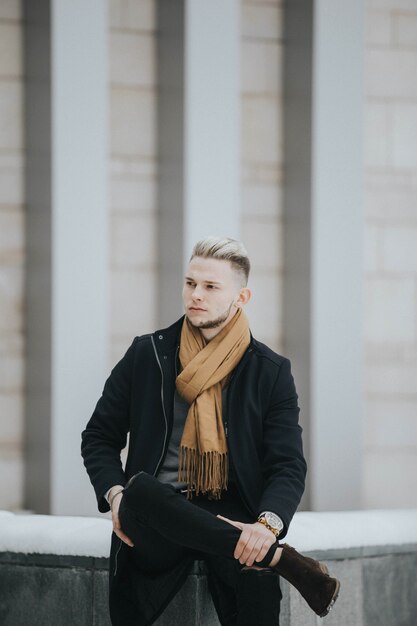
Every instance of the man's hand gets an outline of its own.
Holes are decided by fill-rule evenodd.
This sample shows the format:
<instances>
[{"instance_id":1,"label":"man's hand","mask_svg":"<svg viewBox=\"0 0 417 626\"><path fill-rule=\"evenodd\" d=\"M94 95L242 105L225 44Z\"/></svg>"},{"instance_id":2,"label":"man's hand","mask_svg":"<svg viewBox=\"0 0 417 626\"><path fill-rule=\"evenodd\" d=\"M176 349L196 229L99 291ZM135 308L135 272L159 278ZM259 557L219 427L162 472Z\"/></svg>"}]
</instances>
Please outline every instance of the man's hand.
<instances>
[{"instance_id":1,"label":"man's hand","mask_svg":"<svg viewBox=\"0 0 417 626\"><path fill-rule=\"evenodd\" d=\"M125 543L130 547L133 547L134 545L132 541L123 531L121 527L119 516L119 509L123 494L122 492L123 486L118 485L111 488L109 495L109 501L111 502L111 506L113 529L114 533ZM118 495L113 496L114 492ZM120 494L116 492L120 490Z\"/></svg>"},{"instance_id":2,"label":"man's hand","mask_svg":"<svg viewBox=\"0 0 417 626\"><path fill-rule=\"evenodd\" d=\"M218 514L217 517L229 523L242 531L238 542L235 547L234 556L242 565L251 566L261 561L266 555L270 547L275 543L276 539L275 534L258 521L252 524L248 524L237 521L231 520Z\"/></svg>"}]
</instances>

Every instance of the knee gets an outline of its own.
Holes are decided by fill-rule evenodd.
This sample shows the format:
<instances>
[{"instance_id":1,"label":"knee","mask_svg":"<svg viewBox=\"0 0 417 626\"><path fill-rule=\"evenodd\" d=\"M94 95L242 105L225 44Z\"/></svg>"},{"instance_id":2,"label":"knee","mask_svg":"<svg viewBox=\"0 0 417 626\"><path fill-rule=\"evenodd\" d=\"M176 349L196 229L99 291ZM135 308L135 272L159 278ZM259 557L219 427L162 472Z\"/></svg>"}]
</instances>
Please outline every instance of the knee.
<instances>
[{"instance_id":1,"label":"knee","mask_svg":"<svg viewBox=\"0 0 417 626\"><path fill-rule=\"evenodd\" d=\"M131 478L126 485L124 491L124 496L126 504L134 508L139 508L143 509L146 506L157 502L162 496L166 495L166 490L169 486L161 483L154 476L142 471L141 471L131 477Z\"/></svg>"},{"instance_id":2,"label":"knee","mask_svg":"<svg viewBox=\"0 0 417 626\"><path fill-rule=\"evenodd\" d=\"M145 502L149 490L147 487L147 482L146 477L153 478L149 476L149 475L142 471L141 471L131 477L127 483L124 489L123 495L123 499L128 506L130 506L136 502L140 501L141 502Z\"/></svg>"}]
</instances>

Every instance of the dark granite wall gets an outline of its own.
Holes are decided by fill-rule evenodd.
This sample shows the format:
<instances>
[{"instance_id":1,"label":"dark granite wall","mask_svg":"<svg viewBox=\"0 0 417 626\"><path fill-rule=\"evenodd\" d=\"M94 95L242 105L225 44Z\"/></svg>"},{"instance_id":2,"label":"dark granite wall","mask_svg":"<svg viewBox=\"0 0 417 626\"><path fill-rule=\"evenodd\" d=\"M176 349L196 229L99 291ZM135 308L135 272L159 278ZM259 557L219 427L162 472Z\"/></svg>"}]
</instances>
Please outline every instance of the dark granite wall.
<instances>
[{"instance_id":1,"label":"dark granite wall","mask_svg":"<svg viewBox=\"0 0 417 626\"><path fill-rule=\"evenodd\" d=\"M404 546L385 546L326 551L312 555L327 562L331 573L341 580L340 596L332 612L323 621L315 616L295 589L282 580L283 601L281 609L280 626L316 626L319 622L325 626L417 626L417 545ZM107 604L108 560L104 558L76 557L54 555L24 554L7 552L0 554L0 626L110 626ZM155 626L220 626L208 592L204 564L197 561L184 586L157 622Z\"/></svg>"}]
</instances>

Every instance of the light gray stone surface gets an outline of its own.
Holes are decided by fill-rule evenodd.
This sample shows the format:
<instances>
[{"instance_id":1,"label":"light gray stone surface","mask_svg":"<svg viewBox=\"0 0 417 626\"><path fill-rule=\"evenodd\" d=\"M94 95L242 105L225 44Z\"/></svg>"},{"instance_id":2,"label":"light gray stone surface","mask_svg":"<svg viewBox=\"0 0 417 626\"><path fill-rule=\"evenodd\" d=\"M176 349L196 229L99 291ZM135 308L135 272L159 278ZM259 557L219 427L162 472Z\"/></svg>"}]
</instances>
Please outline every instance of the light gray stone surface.
<instances>
[{"instance_id":1,"label":"light gray stone surface","mask_svg":"<svg viewBox=\"0 0 417 626\"><path fill-rule=\"evenodd\" d=\"M0 553L0 625L5 626L44 626L49 623L55 626L110 626L107 591L108 585L107 560L88 557L77 557L53 555L27 555L15 553ZM326 618L321 619L312 612L297 590L281 579L283 598L281 603L280 626L415 626L417 622L417 550L415 545L410 552L362 557L355 552L352 557L327 561L330 572L341 581L340 595L333 609ZM209 592L203 564L196 563L184 585L162 615L156 622L157 626L171 626L179 624L186 626L220 626Z\"/></svg>"},{"instance_id":2,"label":"light gray stone surface","mask_svg":"<svg viewBox=\"0 0 417 626\"><path fill-rule=\"evenodd\" d=\"M281 578L280 582L280 586L282 594L282 597L280 609L280 626L290 626L290 613L291 609L290 602L290 586L288 582Z\"/></svg>"},{"instance_id":3,"label":"light gray stone surface","mask_svg":"<svg viewBox=\"0 0 417 626\"><path fill-rule=\"evenodd\" d=\"M363 569L364 618L366 626L415 626L417 622L417 553L398 555L393 555L364 559L362 564Z\"/></svg>"},{"instance_id":4,"label":"light gray stone surface","mask_svg":"<svg viewBox=\"0 0 417 626\"><path fill-rule=\"evenodd\" d=\"M63 568L58 570L54 567L38 567L9 564L0 564L0 571L1 590L0 597L0 623L4 626L44 626L49 623L58 626L67 626L71 624L79 626L92 626L93 576L91 571L75 568Z\"/></svg>"},{"instance_id":5,"label":"light gray stone surface","mask_svg":"<svg viewBox=\"0 0 417 626\"><path fill-rule=\"evenodd\" d=\"M92 622L93 626L111 626L111 625L108 607L108 573L106 570L94 571L93 584L94 597L93 604L93 620Z\"/></svg>"},{"instance_id":6,"label":"light gray stone surface","mask_svg":"<svg viewBox=\"0 0 417 626\"><path fill-rule=\"evenodd\" d=\"M323 620L317 619L317 623L323 623L330 626L361 626L365 626L363 619L363 604L362 563L360 559L348 559L340 561L326 561L331 575L340 580L341 586L338 600L329 614Z\"/></svg>"}]
</instances>

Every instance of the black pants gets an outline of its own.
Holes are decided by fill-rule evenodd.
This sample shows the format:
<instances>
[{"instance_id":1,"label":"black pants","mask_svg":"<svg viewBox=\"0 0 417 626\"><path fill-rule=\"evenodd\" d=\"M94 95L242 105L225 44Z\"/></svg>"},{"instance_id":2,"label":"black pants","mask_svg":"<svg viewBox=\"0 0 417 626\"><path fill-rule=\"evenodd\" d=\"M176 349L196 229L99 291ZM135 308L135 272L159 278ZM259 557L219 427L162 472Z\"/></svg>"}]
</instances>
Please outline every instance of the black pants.
<instances>
[{"instance_id":1,"label":"black pants","mask_svg":"<svg viewBox=\"0 0 417 626\"><path fill-rule=\"evenodd\" d=\"M278 624L279 606L281 597L278 576L270 570L243 569L239 562L232 556L240 535L240 530L217 518L218 514L247 523L254 521L243 505L236 489L231 487L219 501L211 500L204 496L198 496L189 501L171 486L161 483L151 475L141 472L131 482L125 490L119 512L122 529L133 540L132 556L136 567L151 576L171 568L183 558L192 555L207 562L209 585L220 621L225 626L258 626ZM275 543L269 550L266 556L259 565L267 568L279 543Z\"/></svg>"}]
</instances>

